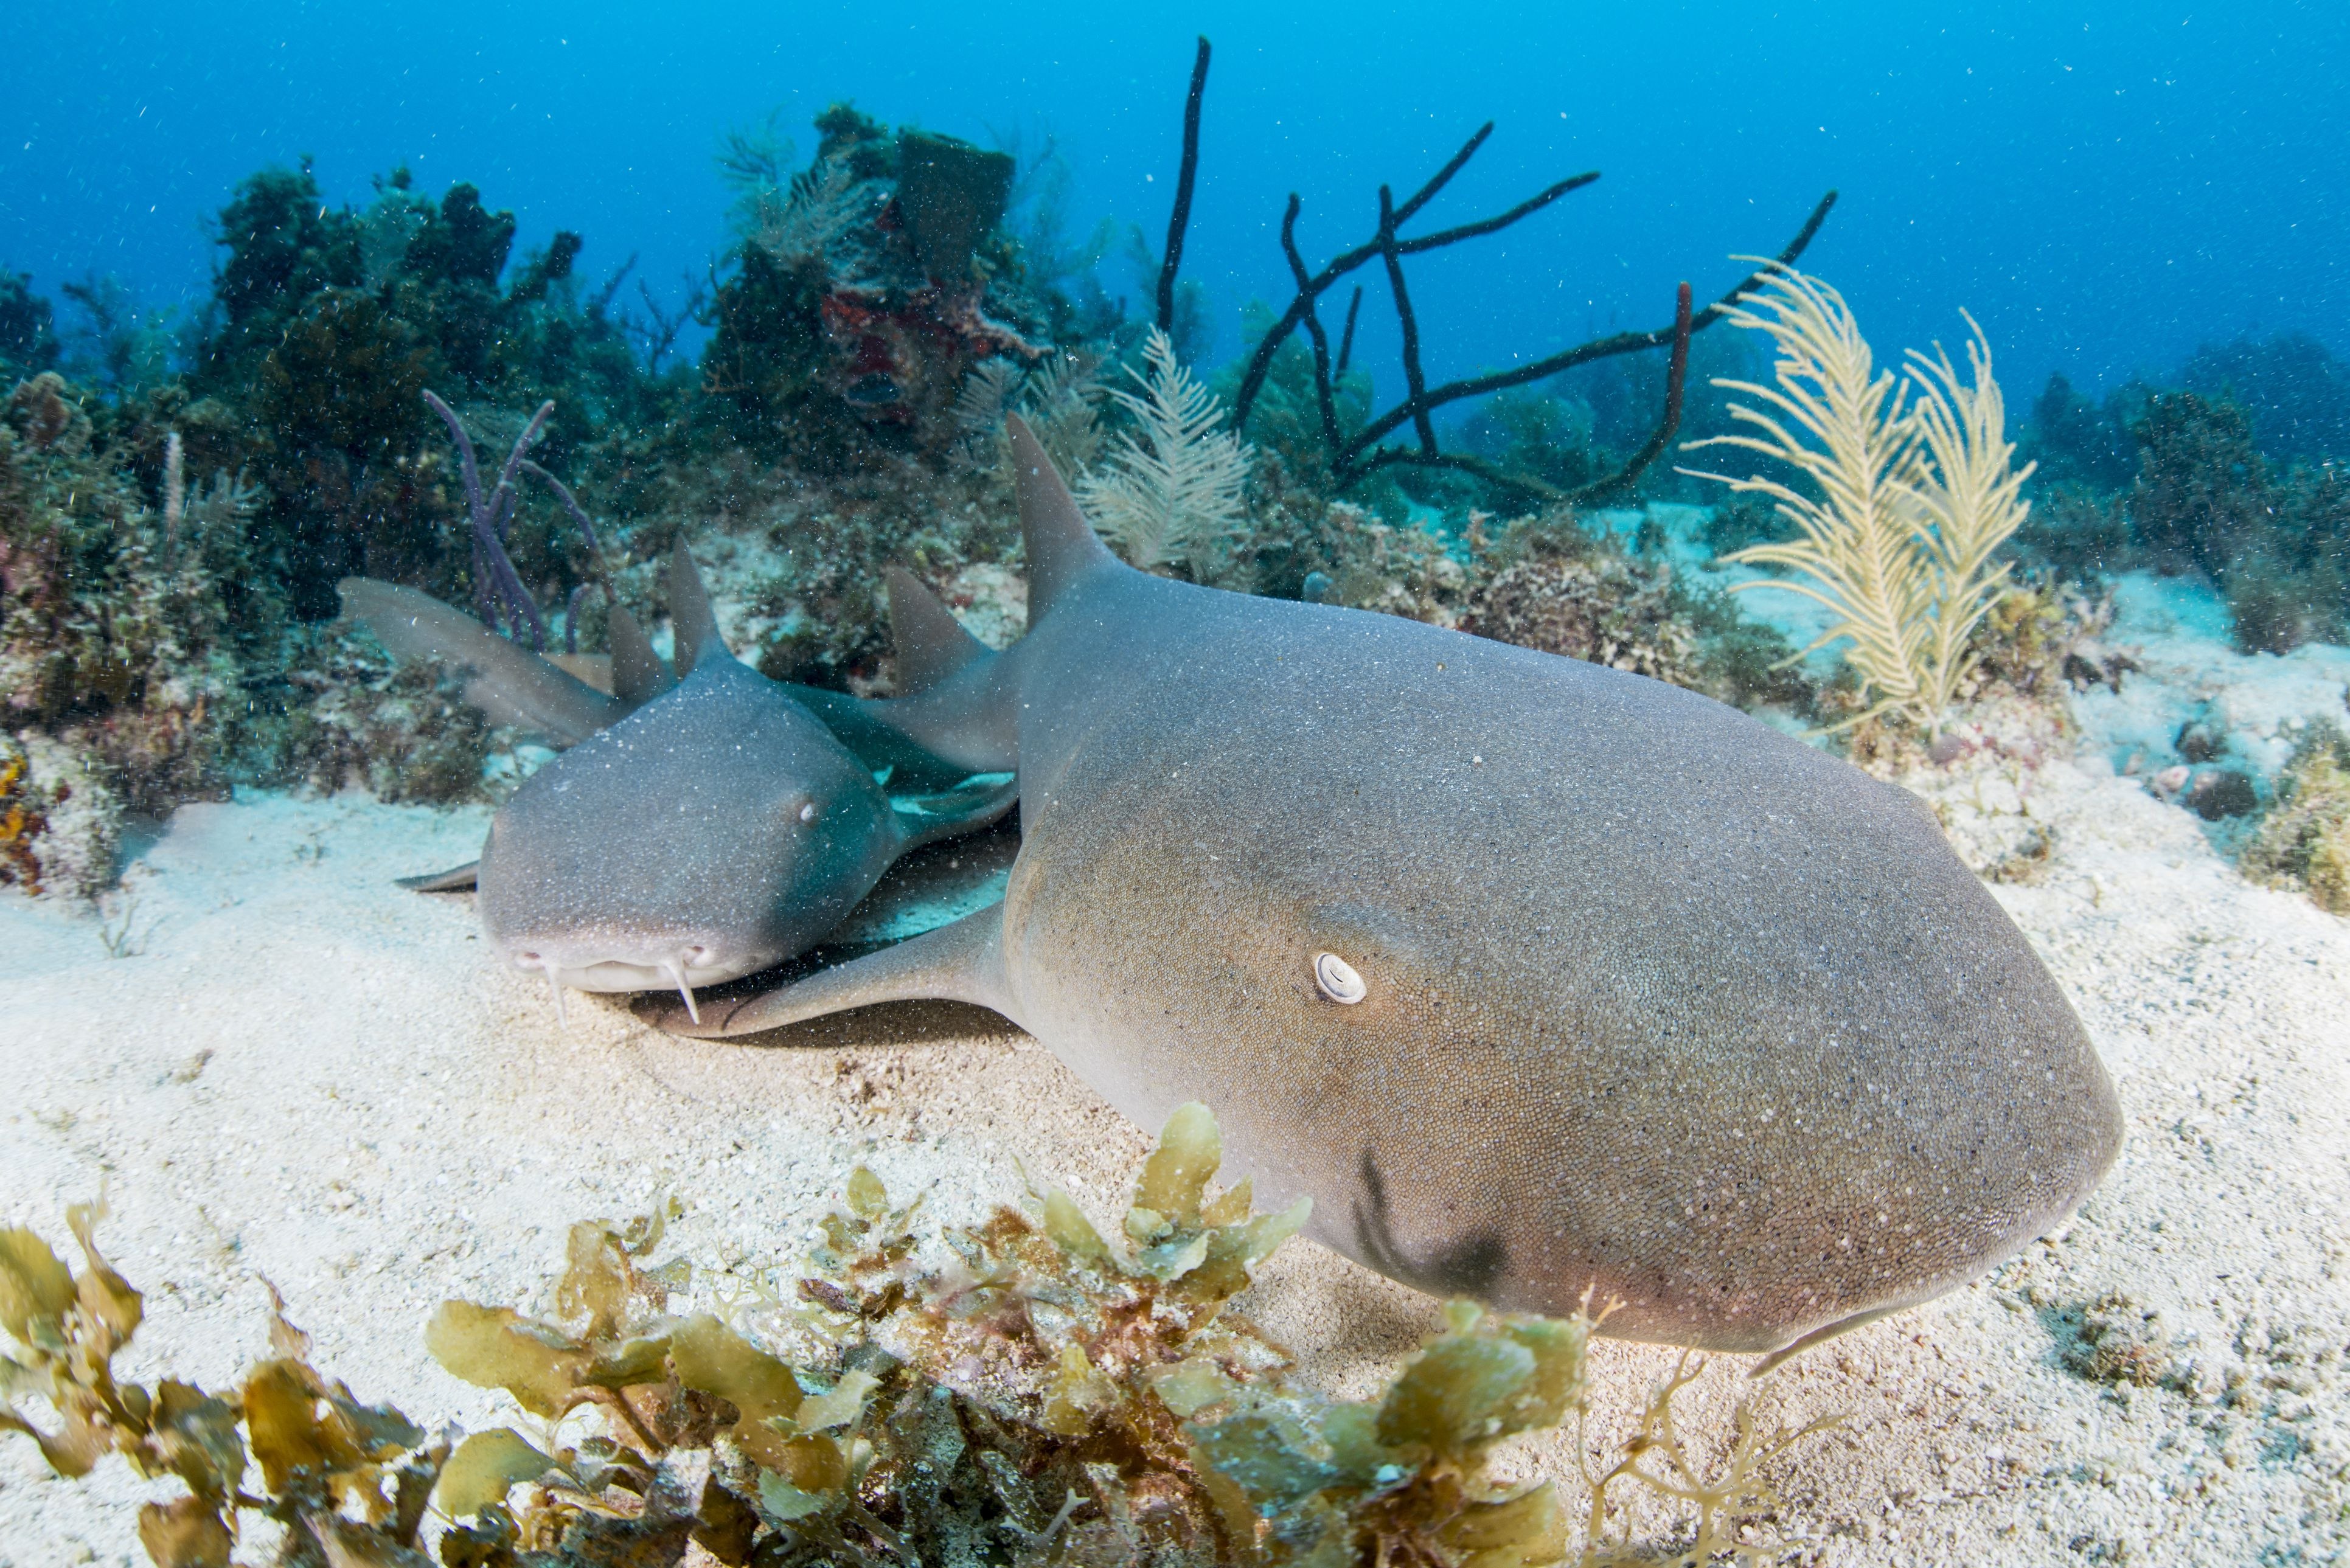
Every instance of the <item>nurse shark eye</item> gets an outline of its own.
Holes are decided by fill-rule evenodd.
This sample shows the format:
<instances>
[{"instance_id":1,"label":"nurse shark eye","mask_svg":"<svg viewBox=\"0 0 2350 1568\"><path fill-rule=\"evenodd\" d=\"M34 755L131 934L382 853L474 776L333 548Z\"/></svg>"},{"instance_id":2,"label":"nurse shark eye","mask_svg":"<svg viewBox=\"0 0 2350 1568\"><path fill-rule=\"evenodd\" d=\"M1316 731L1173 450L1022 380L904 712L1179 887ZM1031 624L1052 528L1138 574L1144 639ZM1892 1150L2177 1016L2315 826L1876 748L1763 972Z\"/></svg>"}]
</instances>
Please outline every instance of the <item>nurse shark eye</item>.
<instances>
[{"instance_id":1,"label":"nurse shark eye","mask_svg":"<svg viewBox=\"0 0 2350 1568\"><path fill-rule=\"evenodd\" d=\"M1367 987L1359 973L1343 959L1327 951L1315 955L1314 971L1316 986L1324 996L1332 1002L1346 1005L1353 1005L1365 1000Z\"/></svg>"}]
</instances>

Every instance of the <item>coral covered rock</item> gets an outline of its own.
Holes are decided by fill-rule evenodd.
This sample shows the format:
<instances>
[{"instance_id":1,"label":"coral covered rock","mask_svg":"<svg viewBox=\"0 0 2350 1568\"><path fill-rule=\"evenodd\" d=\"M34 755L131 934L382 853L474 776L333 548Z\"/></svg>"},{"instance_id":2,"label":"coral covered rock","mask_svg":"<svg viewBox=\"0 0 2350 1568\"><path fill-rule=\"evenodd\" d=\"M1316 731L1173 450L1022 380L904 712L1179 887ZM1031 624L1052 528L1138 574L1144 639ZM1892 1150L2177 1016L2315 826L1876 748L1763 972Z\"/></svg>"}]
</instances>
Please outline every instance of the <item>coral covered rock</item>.
<instances>
[{"instance_id":1,"label":"coral covered rock","mask_svg":"<svg viewBox=\"0 0 2350 1568\"><path fill-rule=\"evenodd\" d=\"M2242 861L2248 872L2264 879L2305 889L2314 902L2334 914L2350 916L2350 741L2337 726L2318 726L2305 738L2278 782L2276 805L2262 822Z\"/></svg>"}]
</instances>

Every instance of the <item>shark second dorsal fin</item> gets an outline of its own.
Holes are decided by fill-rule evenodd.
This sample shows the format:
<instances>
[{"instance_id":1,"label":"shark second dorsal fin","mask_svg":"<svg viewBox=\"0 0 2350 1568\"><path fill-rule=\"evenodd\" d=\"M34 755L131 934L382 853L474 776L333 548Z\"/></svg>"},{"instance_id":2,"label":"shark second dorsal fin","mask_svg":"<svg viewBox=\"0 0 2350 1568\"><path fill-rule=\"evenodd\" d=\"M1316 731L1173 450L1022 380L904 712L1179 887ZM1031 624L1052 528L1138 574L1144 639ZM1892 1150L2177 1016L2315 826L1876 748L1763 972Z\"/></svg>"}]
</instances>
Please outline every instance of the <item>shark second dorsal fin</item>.
<instances>
[{"instance_id":1,"label":"shark second dorsal fin","mask_svg":"<svg viewBox=\"0 0 2350 1568\"><path fill-rule=\"evenodd\" d=\"M463 672L464 700L495 723L515 725L544 736L560 748L577 743L622 714L621 704L466 615L415 589L366 577L348 577L338 584L346 615L364 625L396 658L441 660Z\"/></svg>"},{"instance_id":2,"label":"shark second dorsal fin","mask_svg":"<svg viewBox=\"0 0 2350 1568\"><path fill-rule=\"evenodd\" d=\"M902 567L891 566L886 574L889 608L896 663L896 695L902 697L928 689L975 661L990 657L993 651L965 629L948 608L926 586Z\"/></svg>"},{"instance_id":3,"label":"shark second dorsal fin","mask_svg":"<svg viewBox=\"0 0 2350 1568\"><path fill-rule=\"evenodd\" d=\"M1097 535L1035 433L1020 417L1007 416L1024 542L1029 566L1028 618L1032 628L1073 583L1097 570L1122 566Z\"/></svg>"},{"instance_id":4,"label":"shark second dorsal fin","mask_svg":"<svg viewBox=\"0 0 2350 1568\"><path fill-rule=\"evenodd\" d=\"M691 675L696 664L707 657L732 657L726 648L703 581L682 539L679 540L672 553L669 571L669 593L673 638L672 661L678 680Z\"/></svg>"},{"instance_id":5,"label":"shark second dorsal fin","mask_svg":"<svg viewBox=\"0 0 2350 1568\"><path fill-rule=\"evenodd\" d=\"M677 680L653 648L639 625L625 608L616 604L611 608L608 625L614 696L632 710L659 697L675 686Z\"/></svg>"},{"instance_id":6,"label":"shark second dorsal fin","mask_svg":"<svg viewBox=\"0 0 2350 1568\"><path fill-rule=\"evenodd\" d=\"M998 904L881 950L816 972L766 992L726 1002L703 1002L699 1020L679 1000L648 993L637 1005L638 1017L668 1033L702 1038L724 1038L757 1033L811 1018L888 1002L927 999L965 1002L995 1011L1014 1021L1001 950L1003 905Z\"/></svg>"}]
</instances>

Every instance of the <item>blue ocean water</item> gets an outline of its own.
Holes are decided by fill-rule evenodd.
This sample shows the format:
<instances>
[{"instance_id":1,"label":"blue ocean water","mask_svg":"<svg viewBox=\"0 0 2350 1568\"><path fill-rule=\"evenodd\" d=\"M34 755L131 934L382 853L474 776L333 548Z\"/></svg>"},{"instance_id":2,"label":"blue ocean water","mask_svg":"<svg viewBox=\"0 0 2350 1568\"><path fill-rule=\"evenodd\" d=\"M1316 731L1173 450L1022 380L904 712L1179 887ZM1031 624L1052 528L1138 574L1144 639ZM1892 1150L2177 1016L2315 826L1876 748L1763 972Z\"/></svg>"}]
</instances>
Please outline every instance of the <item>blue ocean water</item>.
<instances>
[{"instance_id":1,"label":"blue ocean water","mask_svg":"<svg viewBox=\"0 0 2350 1568\"><path fill-rule=\"evenodd\" d=\"M1241 306L1287 294L1276 229L1286 193L1303 197L1302 244L1315 259L1369 234L1378 184L1413 188L1487 118L1497 132L1427 222L1482 217L1565 174L1597 168L1604 179L1501 239L1424 259L1415 275L1433 374L1505 365L1617 325L1657 326L1683 276L1705 297L1740 275L1730 254L1775 251L1828 187L1844 197L1805 265L1838 284L1882 346L1956 338L1961 306L1981 318L2019 393L2060 369L2086 389L2173 368L2199 343L2297 329L2350 352L2350 8L2334 3L1971 5L1358 6L1204 4L1183 9L842 5L496 7L422 4L7 6L0 19L0 264L28 272L42 293L90 273L117 275L151 306L194 305L213 257L203 225L246 173L310 155L331 201L363 201L371 177L405 163L428 192L466 179L520 216L525 245L566 227L586 235L588 280L637 255L640 275L674 291L723 247L725 195L711 158L721 131L770 113L809 151L808 119L839 98L879 117L985 141L993 131L1051 132L1073 166L1079 225L1107 216L1162 234L1194 33L1216 43L1187 275L1209 288L1221 358L1241 348ZM1369 311L1366 361L1391 366L1392 324ZM1142 292L1116 256L1104 268L1112 292Z\"/></svg>"}]
</instances>

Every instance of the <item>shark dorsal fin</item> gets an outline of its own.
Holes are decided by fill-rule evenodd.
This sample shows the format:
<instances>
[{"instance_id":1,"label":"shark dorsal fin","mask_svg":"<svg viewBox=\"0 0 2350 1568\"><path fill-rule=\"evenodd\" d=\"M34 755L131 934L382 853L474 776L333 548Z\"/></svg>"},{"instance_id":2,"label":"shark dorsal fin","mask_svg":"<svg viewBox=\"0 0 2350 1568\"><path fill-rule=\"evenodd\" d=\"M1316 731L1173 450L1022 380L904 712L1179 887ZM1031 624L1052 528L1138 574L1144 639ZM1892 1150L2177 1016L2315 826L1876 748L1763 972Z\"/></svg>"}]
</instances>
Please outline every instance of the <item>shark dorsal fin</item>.
<instances>
[{"instance_id":1,"label":"shark dorsal fin","mask_svg":"<svg viewBox=\"0 0 2350 1568\"><path fill-rule=\"evenodd\" d=\"M1024 420L1014 414L1007 418L1024 540L1029 568L1028 619L1032 628L1074 582L1097 569L1119 565L1088 523L1038 439Z\"/></svg>"},{"instance_id":2,"label":"shark dorsal fin","mask_svg":"<svg viewBox=\"0 0 2350 1568\"><path fill-rule=\"evenodd\" d=\"M726 648L702 579L682 539L679 540L672 553L669 571L669 590L673 638L672 665L680 680L690 675L698 662L708 656L732 657Z\"/></svg>"},{"instance_id":3,"label":"shark dorsal fin","mask_svg":"<svg viewBox=\"0 0 2350 1568\"><path fill-rule=\"evenodd\" d=\"M662 695L676 685L676 679L653 648L641 628L626 608L616 604L611 608L608 623L613 694L632 710Z\"/></svg>"},{"instance_id":4,"label":"shark dorsal fin","mask_svg":"<svg viewBox=\"0 0 2350 1568\"><path fill-rule=\"evenodd\" d=\"M924 691L975 661L988 656L992 651L962 627L945 605L922 582L902 567L891 566L886 574L889 616L896 663L896 696L902 697Z\"/></svg>"}]
</instances>

